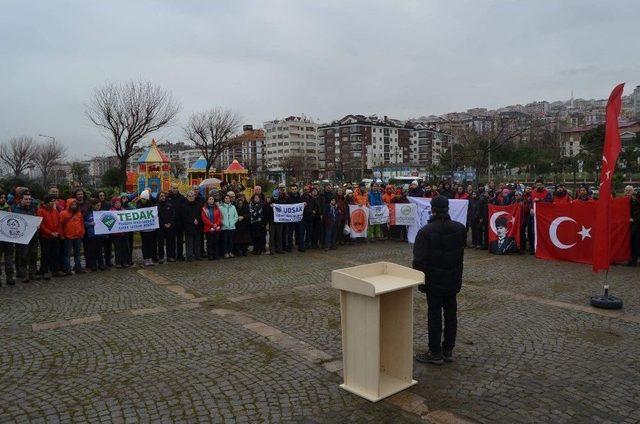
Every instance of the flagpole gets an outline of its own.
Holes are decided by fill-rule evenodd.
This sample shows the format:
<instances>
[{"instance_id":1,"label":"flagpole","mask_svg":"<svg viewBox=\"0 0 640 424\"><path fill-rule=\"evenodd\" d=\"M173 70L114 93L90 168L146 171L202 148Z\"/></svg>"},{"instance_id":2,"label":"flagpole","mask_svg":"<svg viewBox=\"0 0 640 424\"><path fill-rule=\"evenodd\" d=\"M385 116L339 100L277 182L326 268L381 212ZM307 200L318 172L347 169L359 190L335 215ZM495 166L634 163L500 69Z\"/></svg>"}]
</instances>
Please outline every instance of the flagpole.
<instances>
[{"instance_id":1,"label":"flagpole","mask_svg":"<svg viewBox=\"0 0 640 424\"><path fill-rule=\"evenodd\" d=\"M621 309L623 305L623 301L619 298L614 296L609 295L608 270L606 270L603 285L604 291L603 295L593 296L590 298L590 302L591 306L604 309Z\"/></svg>"}]
</instances>

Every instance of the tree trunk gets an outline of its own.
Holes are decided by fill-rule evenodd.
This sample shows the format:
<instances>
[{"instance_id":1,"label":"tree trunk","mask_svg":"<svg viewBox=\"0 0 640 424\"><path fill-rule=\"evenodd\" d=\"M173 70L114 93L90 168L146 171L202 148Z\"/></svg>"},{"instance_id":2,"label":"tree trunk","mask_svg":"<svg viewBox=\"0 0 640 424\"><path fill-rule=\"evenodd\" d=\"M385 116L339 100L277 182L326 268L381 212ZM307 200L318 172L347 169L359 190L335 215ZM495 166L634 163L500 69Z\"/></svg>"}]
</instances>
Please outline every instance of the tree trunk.
<instances>
[{"instance_id":1,"label":"tree trunk","mask_svg":"<svg viewBox=\"0 0 640 424\"><path fill-rule=\"evenodd\" d=\"M119 167L119 171L121 179L121 187L120 187L122 192L126 192L127 176L127 158L123 157L120 157L119 160L120 162Z\"/></svg>"}]
</instances>

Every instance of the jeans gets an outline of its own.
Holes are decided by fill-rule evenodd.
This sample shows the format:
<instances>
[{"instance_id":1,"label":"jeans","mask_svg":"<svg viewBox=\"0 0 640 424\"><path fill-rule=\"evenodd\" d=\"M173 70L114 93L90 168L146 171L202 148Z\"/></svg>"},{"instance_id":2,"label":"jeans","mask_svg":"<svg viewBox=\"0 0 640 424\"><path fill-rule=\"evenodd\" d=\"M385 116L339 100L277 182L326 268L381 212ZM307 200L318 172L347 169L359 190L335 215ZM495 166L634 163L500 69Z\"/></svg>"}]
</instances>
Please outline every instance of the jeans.
<instances>
[{"instance_id":1,"label":"jeans","mask_svg":"<svg viewBox=\"0 0 640 424\"><path fill-rule=\"evenodd\" d=\"M207 255L208 259L219 259L219 241L220 231L215 231L206 233L206 239Z\"/></svg>"},{"instance_id":2,"label":"jeans","mask_svg":"<svg viewBox=\"0 0 640 424\"><path fill-rule=\"evenodd\" d=\"M14 245L10 243L4 242L0 242L0 255L4 257L4 269L7 282L13 281L14 273L14 268L13 270L14 262Z\"/></svg>"},{"instance_id":3,"label":"jeans","mask_svg":"<svg viewBox=\"0 0 640 424\"><path fill-rule=\"evenodd\" d=\"M314 245L313 234L313 227L314 225L313 218L305 218L307 219L303 219L304 233L304 242L303 244L304 248L309 249Z\"/></svg>"},{"instance_id":4,"label":"jeans","mask_svg":"<svg viewBox=\"0 0 640 424\"><path fill-rule=\"evenodd\" d=\"M59 238L54 238L48 239L44 237L40 237L41 254L41 269L44 274L51 274L49 273L60 271L61 265L59 261L60 255L60 242Z\"/></svg>"},{"instance_id":5,"label":"jeans","mask_svg":"<svg viewBox=\"0 0 640 424\"><path fill-rule=\"evenodd\" d=\"M64 239L64 250L63 267L66 272L71 272L71 267L69 255L73 252L74 260L74 269L78 270L82 269L81 256L81 239Z\"/></svg>"},{"instance_id":6,"label":"jeans","mask_svg":"<svg viewBox=\"0 0 640 424\"><path fill-rule=\"evenodd\" d=\"M144 231L140 232L142 243L142 252L144 260L150 260L154 258L157 254L156 249L156 242L155 244L156 239L154 231Z\"/></svg>"},{"instance_id":7,"label":"jeans","mask_svg":"<svg viewBox=\"0 0 640 424\"><path fill-rule=\"evenodd\" d=\"M226 254L233 253L233 243L235 230L222 230L223 244L223 253Z\"/></svg>"},{"instance_id":8,"label":"jeans","mask_svg":"<svg viewBox=\"0 0 640 424\"><path fill-rule=\"evenodd\" d=\"M176 241L175 230L172 228L164 228L164 227L157 230L157 254L159 259L165 259L165 245L166 247L166 255L167 259L176 259Z\"/></svg>"},{"instance_id":9,"label":"jeans","mask_svg":"<svg viewBox=\"0 0 640 424\"><path fill-rule=\"evenodd\" d=\"M35 233L29 244L17 244L17 253L20 258L18 273L25 278L32 278L37 272L38 243L38 237Z\"/></svg>"},{"instance_id":10,"label":"jeans","mask_svg":"<svg viewBox=\"0 0 640 424\"><path fill-rule=\"evenodd\" d=\"M294 223L286 224L288 228L287 239L285 250L291 251L293 244L293 238L295 233L295 241L297 245L299 250L304 250L305 246L305 236L306 228L304 220L299 222Z\"/></svg>"},{"instance_id":11,"label":"jeans","mask_svg":"<svg viewBox=\"0 0 640 424\"><path fill-rule=\"evenodd\" d=\"M429 351L436 354L441 353L442 349L450 351L454 349L457 330L457 304L456 295L442 296L432 295L427 293L428 317L428 341ZM442 335L443 331L442 320L443 310L444 312L444 340L442 341Z\"/></svg>"},{"instance_id":12,"label":"jeans","mask_svg":"<svg viewBox=\"0 0 640 424\"><path fill-rule=\"evenodd\" d=\"M336 236L337 224L330 224L330 226L325 226L324 229L324 248L326 249L331 248L335 248L336 244Z\"/></svg>"},{"instance_id":13,"label":"jeans","mask_svg":"<svg viewBox=\"0 0 640 424\"><path fill-rule=\"evenodd\" d=\"M123 235L120 236L116 236L112 238L114 244L115 256L115 266L129 266L129 255L130 257L128 238Z\"/></svg>"},{"instance_id":14,"label":"jeans","mask_svg":"<svg viewBox=\"0 0 640 424\"><path fill-rule=\"evenodd\" d=\"M84 241L84 252L86 267L95 270L99 267L102 268L105 266L103 252L104 246L104 239L101 237L87 237Z\"/></svg>"}]
</instances>

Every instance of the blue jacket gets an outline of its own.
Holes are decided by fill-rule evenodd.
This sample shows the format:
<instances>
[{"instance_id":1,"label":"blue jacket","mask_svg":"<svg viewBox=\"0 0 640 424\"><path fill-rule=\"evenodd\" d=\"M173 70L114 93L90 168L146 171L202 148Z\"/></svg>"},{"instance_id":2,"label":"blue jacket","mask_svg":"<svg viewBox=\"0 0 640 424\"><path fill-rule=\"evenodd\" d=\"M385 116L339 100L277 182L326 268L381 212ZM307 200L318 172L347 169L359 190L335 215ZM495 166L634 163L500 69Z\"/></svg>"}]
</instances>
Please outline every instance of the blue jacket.
<instances>
[{"instance_id":1,"label":"blue jacket","mask_svg":"<svg viewBox=\"0 0 640 424\"><path fill-rule=\"evenodd\" d=\"M93 210L90 210L84 217L85 237L90 238L96 237L101 239L104 235L96 235L95 232L95 226L90 224L94 223L93 213Z\"/></svg>"},{"instance_id":2,"label":"blue jacket","mask_svg":"<svg viewBox=\"0 0 640 424\"><path fill-rule=\"evenodd\" d=\"M381 192L377 191L370 191L368 194L368 199L370 206L374 206L383 205L382 197Z\"/></svg>"}]
</instances>

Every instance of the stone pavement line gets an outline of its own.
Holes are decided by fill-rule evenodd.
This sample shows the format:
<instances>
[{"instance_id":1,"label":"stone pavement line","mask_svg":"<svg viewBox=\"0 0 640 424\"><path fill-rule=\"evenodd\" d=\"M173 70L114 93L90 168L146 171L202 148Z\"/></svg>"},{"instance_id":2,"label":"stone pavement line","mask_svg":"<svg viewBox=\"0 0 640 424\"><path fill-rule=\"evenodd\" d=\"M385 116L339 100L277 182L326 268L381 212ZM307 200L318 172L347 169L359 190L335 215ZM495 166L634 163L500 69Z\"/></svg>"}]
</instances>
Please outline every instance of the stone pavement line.
<instances>
[{"instance_id":1,"label":"stone pavement line","mask_svg":"<svg viewBox=\"0 0 640 424\"><path fill-rule=\"evenodd\" d=\"M229 322L240 324L246 329L272 342L282 349L297 355L314 364L322 365L328 371L343 376L343 367L342 360L333 358L330 354L315 348L303 341L283 332L276 328L255 319L250 315L243 312L219 308L210 310L214 314ZM441 410L430 411L424 398L419 395L409 391L403 391L388 398L384 401L401 409L406 412L419 417L423 421L434 424L467 424L471 422L447 411Z\"/></svg>"},{"instance_id":2,"label":"stone pavement line","mask_svg":"<svg viewBox=\"0 0 640 424\"><path fill-rule=\"evenodd\" d=\"M541 297L522 294L502 289L489 288L467 283L463 283L463 288L470 288L475 290L486 291L490 292L494 294L503 295L514 299L532 302L547 306L551 306L573 311L578 312L582 312L606 317L633 323L640 323L640 317L626 314L617 311L598 309L585 305L581 305L553 300Z\"/></svg>"},{"instance_id":3,"label":"stone pavement line","mask_svg":"<svg viewBox=\"0 0 640 424\"><path fill-rule=\"evenodd\" d=\"M155 272L148 269L140 269L136 271L136 272L150 281L156 284L165 288L175 294L185 299L195 301L198 299L198 303L204 301L202 296L197 296L191 293L186 292L186 290L183 286L175 284L170 280L160 275Z\"/></svg>"},{"instance_id":4,"label":"stone pavement line","mask_svg":"<svg viewBox=\"0 0 640 424\"><path fill-rule=\"evenodd\" d=\"M31 327L33 332L56 329L71 326L102 321L102 317L99 315L93 315L91 316L83 317L66 320L62 320L50 322L38 323L33 323Z\"/></svg>"}]
</instances>

